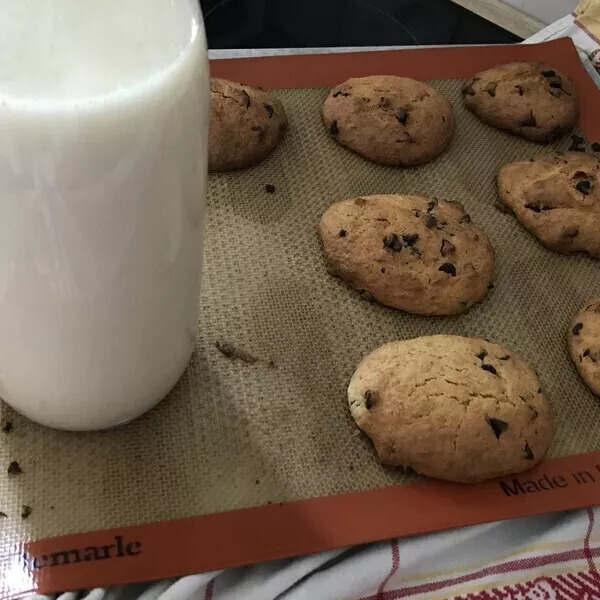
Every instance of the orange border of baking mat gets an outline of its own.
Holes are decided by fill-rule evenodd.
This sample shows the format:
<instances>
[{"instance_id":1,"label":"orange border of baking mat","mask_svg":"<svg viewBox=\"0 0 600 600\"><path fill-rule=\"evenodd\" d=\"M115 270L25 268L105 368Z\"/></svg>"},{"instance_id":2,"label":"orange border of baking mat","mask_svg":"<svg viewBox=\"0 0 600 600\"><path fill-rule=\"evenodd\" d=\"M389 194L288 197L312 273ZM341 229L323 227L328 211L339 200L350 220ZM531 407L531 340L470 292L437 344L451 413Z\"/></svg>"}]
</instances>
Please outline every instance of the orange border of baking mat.
<instances>
[{"instance_id":1,"label":"orange border of baking mat","mask_svg":"<svg viewBox=\"0 0 600 600\"><path fill-rule=\"evenodd\" d=\"M600 451L548 460L529 473L470 486L431 481L286 503L100 531L81 533L27 543L15 550L8 578L15 576L15 584L8 583L13 598L27 594L24 584L43 593L152 580L270 560L384 539L485 522L600 504ZM360 53L252 58L211 61L212 74L270 88L330 87L350 77L378 73L393 73L425 79L464 79L477 71L509 60L546 60L572 77L582 97L581 126L589 139L600 140L600 115L594 116L592 109L600 107L600 93L585 71L569 38L536 45L434 48ZM112 558L45 567L45 556L78 548L82 555L103 557L107 551Z\"/></svg>"}]
</instances>

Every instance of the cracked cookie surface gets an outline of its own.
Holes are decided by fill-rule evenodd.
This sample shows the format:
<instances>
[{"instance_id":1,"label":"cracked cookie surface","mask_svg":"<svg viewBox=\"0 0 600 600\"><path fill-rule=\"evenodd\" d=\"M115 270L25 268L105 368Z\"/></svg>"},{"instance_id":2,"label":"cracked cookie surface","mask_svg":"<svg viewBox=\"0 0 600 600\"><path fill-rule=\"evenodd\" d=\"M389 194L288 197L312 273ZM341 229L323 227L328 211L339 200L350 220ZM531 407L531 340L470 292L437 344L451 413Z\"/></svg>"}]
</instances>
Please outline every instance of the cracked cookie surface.
<instances>
[{"instance_id":1,"label":"cracked cookie surface","mask_svg":"<svg viewBox=\"0 0 600 600\"><path fill-rule=\"evenodd\" d=\"M392 165L406 166L426 163L440 155L449 145L454 135L455 121L451 104L440 92L425 83L409 78L393 76L371 76L360 78L352 78L332 89L324 103L323 118L328 131L339 143L375 162Z\"/></svg>"},{"instance_id":2,"label":"cracked cookie surface","mask_svg":"<svg viewBox=\"0 0 600 600\"><path fill-rule=\"evenodd\" d=\"M472 223L461 204L421 196L403 195L371 195L337 202L323 214L319 226L328 272L347 281L352 287L383 304L415 314L430 315L446 315L463 313L485 297L493 277L494 251L486 234Z\"/></svg>"},{"instance_id":3,"label":"cracked cookie surface","mask_svg":"<svg viewBox=\"0 0 600 600\"><path fill-rule=\"evenodd\" d=\"M551 408L542 391L538 377L532 369L505 347L482 339L443 335L436 335L389 343L380 347L364 358L355 371L348 388L348 399L352 416L357 424L372 440L381 462L388 465L410 468L423 475L458 482L475 482L528 470L543 458L550 444L553 431Z\"/></svg>"},{"instance_id":4,"label":"cracked cookie surface","mask_svg":"<svg viewBox=\"0 0 600 600\"><path fill-rule=\"evenodd\" d=\"M222 171L249 166L259 162L272 152L279 142L287 126L287 118L281 102L265 91L223 79L211 78L211 103L209 149L209 171Z\"/></svg>"},{"instance_id":5,"label":"cracked cookie surface","mask_svg":"<svg viewBox=\"0 0 600 600\"><path fill-rule=\"evenodd\" d=\"M562 253L586 252L600 259L600 160L584 152L568 152L548 155L535 159L507 164L498 173L498 189L500 198L513 212L521 224L532 233L549 249Z\"/></svg>"},{"instance_id":6,"label":"cracked cookie surface","mask_svg":"<svg viewBox=\"0 0 600 600\"><path fill-rule=\"evenodd\" d=\"M544 143L557 139L573 128L577 122L579 111L579 100L577 92L569 78L552 67L542 62L511 62L494 67L478 73L466 82L462 91L466 107L477 115L484 122L499 129L503 129L533 141Z\"/></svg>"},{"instance_id":7,"label":"cracked cookie surface","mask_svg":"<svg viewBox=\"0 0 600 600\"><path fill-rule=\"evenodd\" d=\"M589 299L582 310L575 315L568 330L568 343L570 355L580 376L593 393L600 396L600 296Z\"/></svg>"}]
</instances>

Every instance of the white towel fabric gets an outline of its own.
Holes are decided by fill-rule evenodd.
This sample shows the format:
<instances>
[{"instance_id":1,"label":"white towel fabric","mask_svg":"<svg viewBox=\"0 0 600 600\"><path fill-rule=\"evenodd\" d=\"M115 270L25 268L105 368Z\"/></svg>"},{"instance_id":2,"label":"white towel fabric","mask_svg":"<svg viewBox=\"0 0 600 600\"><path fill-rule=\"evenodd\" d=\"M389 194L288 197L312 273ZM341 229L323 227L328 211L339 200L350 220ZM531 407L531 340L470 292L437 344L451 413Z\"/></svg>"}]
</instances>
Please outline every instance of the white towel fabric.
<instances>
[{"instance_id":1,"label":"white towel fabric","mask_svg":"<svg viewBox=\"0 0 600 600\"><path fill-rule=\"evenodd\" d=\"M461 600L522 599L600 599L600 577L594 561L600 554L600 534L594 526L600 517L600 509L588 509L465 528L402 540L398 540L219 572L195 575L153 584L124 586L107 590L97 589L81 595L71 593L61 595L60 600L190 600L388 600L399 598L436 600L450 598Z\"/></svg>"}]
</instances>

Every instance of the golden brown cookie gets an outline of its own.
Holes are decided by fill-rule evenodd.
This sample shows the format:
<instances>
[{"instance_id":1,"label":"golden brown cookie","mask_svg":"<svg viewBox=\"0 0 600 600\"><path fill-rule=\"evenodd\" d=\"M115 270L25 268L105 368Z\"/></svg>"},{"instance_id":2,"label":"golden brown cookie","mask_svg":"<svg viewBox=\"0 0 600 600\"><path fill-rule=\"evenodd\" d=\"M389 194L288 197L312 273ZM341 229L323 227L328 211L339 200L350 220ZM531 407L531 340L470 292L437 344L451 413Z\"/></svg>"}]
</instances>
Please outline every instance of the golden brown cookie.
<instances>
[{"instance_id":1,"label":"golden brown cookie","mask_svg":"<svg viewBox=\"0 0 600 600\"><path fill-rule=\"evenodd\" d=\"M512 210L522 225L532 233L549 249L562 253L586 252L600 258L600 160L583 152L569 152L546 155L536 159L508 164L501 168L498 177L498 189L501 200Z\"/></svg>"},{"instance_id":2,"label":"golden brown cookie","mask_svg":"<svg viewBox=\"0 0 600 600\"><path fill-rule=\"evenodd\" d=\"M352 78L332 89L323 105L323 119L328 130L339 143L376 162L391 165L416 165L428 162L440 155L449 145L454 135L455 123L452 107L448 100L438 91L425 83L409 78L393 76L370 76L361 78Z\"/></svg>"},{"instance_id":3,"label":"golden brown cookie","mask_svg":"<svg viewBox=\"0 0 600 600\"><path fill-rule=\"evenodd\" d=\"M282 103L267 92L223 79L211 78L211 105L209 151L209 171L223 171L244 167L258 163L271 153L279 142L287 125L287 119Z\"/></svg>"},{"instance_id":4,"label":"golden brown cookie","mask_svg":"<svg viewBox=\"0 0 600 600\"><path fill-rule=\"evenodd\" d=\"M595 395L600 396L600 297L593 297L587 302L585 307L574 316L568 332L568 344L571 357L582 379Z\"/></svg>"},{"instance_id":5,"label":"golden brown cookie","mask_svg":"<svg viewBox=\"0 0 600 600\"><path fill-rule=\"evenodd\" d=\"M352 415L357 424L372 440L380 460L385 464L411 468L418 473L445 480L461 482L475 482L519 472L531 468L543 458L550 444L553 430L551 409L541 389L539 379L533 370L505 347L477 338L443 335L436 335L389 343L373 351L357 367L348 388L348 398Z\"/></svg>"},{"instance_id":6,"label":"golden brown cookie","mask_svg":"<svg viewBox=\"0 0 600 600\"><path fill-rule=\"evenodd\" d=\"M494 251L485 232L473 225L469 216L460 204L420 196L374 195L341 201L331 206L320 219L319 231L329 272L345 280L354 288L379 302L414 314L431 315L446 315L462 313L484 298L493 277Z\"/></svg>"},{"instance_id":7,"label":"golden brown cookie","mask_svg":"<svg viewBox=\"0 0 600 600\"><path fill-rule=\"evenodd\" d=\"M494 127L506 130L536 142L550 142L560 137L573 128L577 122L579 111L579 100L577 92L568 76L564 75L545 63L537 62L512 62L493 67L477 74L467 82L463 88L463 96L466 107L477 115L484 122Z\"/></svg>"}]
</instances>

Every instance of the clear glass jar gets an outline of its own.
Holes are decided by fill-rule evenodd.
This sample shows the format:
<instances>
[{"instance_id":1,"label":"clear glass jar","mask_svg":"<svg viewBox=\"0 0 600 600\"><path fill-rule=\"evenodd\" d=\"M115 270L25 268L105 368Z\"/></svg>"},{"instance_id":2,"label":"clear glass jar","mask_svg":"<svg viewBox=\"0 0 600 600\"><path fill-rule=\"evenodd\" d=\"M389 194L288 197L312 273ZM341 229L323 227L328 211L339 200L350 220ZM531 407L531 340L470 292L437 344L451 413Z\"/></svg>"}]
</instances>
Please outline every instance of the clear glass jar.
<instances>
[{"instance_id":1,"label":"clear glass jar","mask_svg":"<svg viewBox=\"0 0 600 600\"><path fill-rule=\"evenodd\" d=\"M131 420L159 402L175 384L189 361L197 331L207 164L209 81L205 35L197 0L0 0L0 396L17 411L38 422L56 428L80 430L107 428Z\"/></svg>"}]
</instances>

